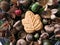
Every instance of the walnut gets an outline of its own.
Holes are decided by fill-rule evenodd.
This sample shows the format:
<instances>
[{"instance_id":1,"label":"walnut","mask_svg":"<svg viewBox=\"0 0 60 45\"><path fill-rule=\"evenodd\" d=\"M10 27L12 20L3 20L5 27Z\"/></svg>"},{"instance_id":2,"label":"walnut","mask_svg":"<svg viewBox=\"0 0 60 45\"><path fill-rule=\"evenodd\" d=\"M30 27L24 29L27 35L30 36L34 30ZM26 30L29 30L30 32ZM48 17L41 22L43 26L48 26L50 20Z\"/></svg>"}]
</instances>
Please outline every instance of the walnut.
<instances>
[{"instance_id":1,"label":"walnut","mask_svg":"<svg viewBox=\"0 0 60 45\"><path fill-rule=\"evenodd\" d=\"M29 33L33 33L34 32L42 29L43 25L41 21L41 17L37 14L36 15L32 12L31 11L27 11L25 15L25 17L26 18L22 19L22 23L26 32Z\"/></svg>"}]
</instances>

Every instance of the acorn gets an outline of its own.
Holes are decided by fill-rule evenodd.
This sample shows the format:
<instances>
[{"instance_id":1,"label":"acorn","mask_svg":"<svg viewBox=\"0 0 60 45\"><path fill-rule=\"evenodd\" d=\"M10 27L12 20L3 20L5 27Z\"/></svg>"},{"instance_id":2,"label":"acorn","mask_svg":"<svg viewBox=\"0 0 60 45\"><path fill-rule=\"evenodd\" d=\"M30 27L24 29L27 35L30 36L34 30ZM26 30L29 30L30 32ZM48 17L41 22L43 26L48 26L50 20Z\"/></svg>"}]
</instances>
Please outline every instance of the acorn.
<instances>
[{"instance_id":1,"label":"acorn","mask_svg":"<svg viewBox=\"0 0 60 45\"><path fill-rule=\"evenodd\" d=\"M26 41L24 39L20 39L18 40L16 45L27 45Z\"/></svg>"},{"instance_id":2,"label":"acorn","mask_svg":"<svg viewBox=\"0 0 60 45\"><path fill-rule=\"evenodd\" d=\"M33 35L31 34L27 34L26 39L26 41L31 42L33 39Z\"/></svg>"}]
</instances>

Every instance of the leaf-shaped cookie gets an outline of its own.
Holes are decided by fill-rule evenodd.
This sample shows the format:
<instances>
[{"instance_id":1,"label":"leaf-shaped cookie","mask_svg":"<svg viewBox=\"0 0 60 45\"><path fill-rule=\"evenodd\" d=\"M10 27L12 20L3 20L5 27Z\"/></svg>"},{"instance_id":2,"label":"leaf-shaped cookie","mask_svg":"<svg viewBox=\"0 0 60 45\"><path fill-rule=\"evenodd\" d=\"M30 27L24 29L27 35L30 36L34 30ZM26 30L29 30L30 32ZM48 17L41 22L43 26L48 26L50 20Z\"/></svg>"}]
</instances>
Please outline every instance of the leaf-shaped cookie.
<instances>
[{"instance_id":1,"label":"leaf-shaped cookie","mask_svg":"<svg viewBox=\"0 0 60 45\"><path fill-rule=\"evenodd\" d=\"M33 33L34 32L42 29L43 25L41 21L41 17L37 14L36 15L32 12L31 11L27 11L25 15L25 17L26 18L22 19L22 23L26 32L29 33Z\"/></svg>"}]
</instances>

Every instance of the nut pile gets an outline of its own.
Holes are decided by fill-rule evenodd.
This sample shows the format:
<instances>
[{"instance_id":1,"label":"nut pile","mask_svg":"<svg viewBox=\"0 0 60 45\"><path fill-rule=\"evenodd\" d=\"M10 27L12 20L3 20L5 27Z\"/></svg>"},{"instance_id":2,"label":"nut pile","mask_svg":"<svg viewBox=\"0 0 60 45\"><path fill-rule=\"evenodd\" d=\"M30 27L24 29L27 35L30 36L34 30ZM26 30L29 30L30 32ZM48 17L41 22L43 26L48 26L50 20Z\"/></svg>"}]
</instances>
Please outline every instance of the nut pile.
<instances>
[{"instance_id":1,"label":"nut pile","mask_svg":"<svg viewBox=\"0 0 60 45\"><path fill-rule=\"evenodd\" d=\"M60 0L0 0L0 43L3 45L60 45Z\"/></svg>"}]
</instances>

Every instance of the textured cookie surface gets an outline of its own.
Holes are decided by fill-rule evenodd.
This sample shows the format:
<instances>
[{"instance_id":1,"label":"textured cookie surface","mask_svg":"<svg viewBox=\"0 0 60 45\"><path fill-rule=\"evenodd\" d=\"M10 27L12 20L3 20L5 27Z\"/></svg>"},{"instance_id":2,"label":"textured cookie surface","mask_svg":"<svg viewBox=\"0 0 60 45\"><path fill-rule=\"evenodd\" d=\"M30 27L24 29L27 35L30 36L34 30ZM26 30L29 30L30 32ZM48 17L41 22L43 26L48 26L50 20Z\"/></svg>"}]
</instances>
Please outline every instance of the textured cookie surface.
<instances>
[{"instance_id":1,"label":"textured cookie surface","mask_svg":"<svg viewBox=\"0 0 60 45\"><path fill-rule=\"evenodd\" d=\"M41 17L37 14L36 15L32 12L31 11L27 11L25 15L25 17L26 18L22 19L22 23L26 32L28 33L32 33L36 31L41 30L43 26L41 21Z\"/></svg>"}]
</instances>

